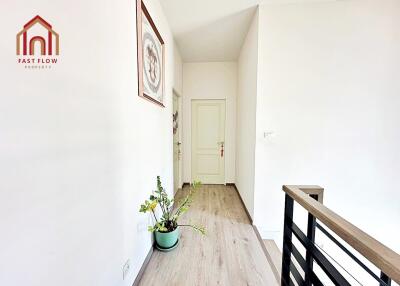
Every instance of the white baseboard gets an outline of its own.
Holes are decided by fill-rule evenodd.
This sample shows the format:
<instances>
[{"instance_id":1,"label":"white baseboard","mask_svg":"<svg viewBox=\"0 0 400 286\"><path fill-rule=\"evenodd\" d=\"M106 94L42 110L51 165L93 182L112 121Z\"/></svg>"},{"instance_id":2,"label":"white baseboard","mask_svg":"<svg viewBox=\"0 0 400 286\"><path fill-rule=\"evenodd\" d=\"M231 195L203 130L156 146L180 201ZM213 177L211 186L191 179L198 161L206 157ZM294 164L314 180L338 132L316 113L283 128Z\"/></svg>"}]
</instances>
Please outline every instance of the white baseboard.
<instances>
[{"instance_id":1,"label":"white baseboard","mask_svg":"<svg viewBox=\"0 0 400 286\"><path fill-rule=\"evenodd\" d=\"M260 226L256 225L259 232L263 240L264 239L269 239L274 240L280 248L283 240L283 234L281 231L273 230L269 230L264 228L258 227Z\"/></svg>"}]
</instances>

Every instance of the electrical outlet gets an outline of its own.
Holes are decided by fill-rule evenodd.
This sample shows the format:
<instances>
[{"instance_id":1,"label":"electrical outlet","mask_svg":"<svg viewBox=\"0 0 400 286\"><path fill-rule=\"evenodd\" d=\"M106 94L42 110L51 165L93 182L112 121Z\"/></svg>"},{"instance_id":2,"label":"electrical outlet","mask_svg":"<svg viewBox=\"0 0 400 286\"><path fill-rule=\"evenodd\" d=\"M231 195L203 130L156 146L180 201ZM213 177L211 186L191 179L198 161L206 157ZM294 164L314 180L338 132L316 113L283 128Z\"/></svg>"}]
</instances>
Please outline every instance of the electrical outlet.
<instances>
[{"instance_id":1,"label":"electrical outlet","mask_svg":"<svg viewBox=\"0 0 400 286\"><path fill-rule=\"evenodd\" d=\"M127 276L130 270L130 260L127 260L123 267L123 279L124 281Z\"/></svg>"}]
</instances>

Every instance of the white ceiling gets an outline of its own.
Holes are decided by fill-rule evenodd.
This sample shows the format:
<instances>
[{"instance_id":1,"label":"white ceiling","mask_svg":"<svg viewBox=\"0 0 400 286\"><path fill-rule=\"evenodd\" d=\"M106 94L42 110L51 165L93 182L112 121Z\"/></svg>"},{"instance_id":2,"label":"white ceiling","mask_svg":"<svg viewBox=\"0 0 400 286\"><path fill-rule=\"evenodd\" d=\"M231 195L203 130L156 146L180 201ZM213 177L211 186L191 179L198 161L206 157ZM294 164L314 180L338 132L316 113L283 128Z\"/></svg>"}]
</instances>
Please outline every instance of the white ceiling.
<instances>
[{"instance_id":1,"label":"white ceiling","mask_svg":"<svg viewBox=\"0 0 400 286\"><path fill-rule=\"evenodd\" d=\"M231 61L235 61L238 57L243 42L256 10L257 5L263 3L275 3L280 4L285 3L319 1L333 1L331 0L160 0L167 17L184 62Z\"/></svg>"}]
</instances>

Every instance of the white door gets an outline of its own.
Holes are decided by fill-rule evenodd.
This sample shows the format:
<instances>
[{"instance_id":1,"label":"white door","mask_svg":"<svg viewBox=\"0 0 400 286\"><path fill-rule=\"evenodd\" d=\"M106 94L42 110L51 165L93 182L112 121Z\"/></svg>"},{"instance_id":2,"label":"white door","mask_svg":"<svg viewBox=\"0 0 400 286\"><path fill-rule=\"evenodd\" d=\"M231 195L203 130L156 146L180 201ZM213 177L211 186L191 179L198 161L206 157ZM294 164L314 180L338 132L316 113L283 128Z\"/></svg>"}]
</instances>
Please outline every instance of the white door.
<instances>
[{"instance_id":1,"label":"white door","mask_svg":"<svg viewBox=\"0 0 400 286\"><path fill-rule=\"evenodd\" d=\"M224 158L225 130L225 100L192 100L192 165L192 180L198 180L205 184L225 184L225 162Z\"/></svg>"},{"instance_id":2,"label":"white door","mask_svg":"<svg viewBox=\"0 0 400 286\"><path fill-rule=\"evenodd\" d=\"M180 121L179 106L179 98L174 92L173 99L173 116L172 114L173 120L173 157L174 187L174 194L176 193L179 188L179 184L180 178L179 176L180 172L179 167L179 163L181 155L181 146L179 130Z\"/></svg>"}]
</instances>

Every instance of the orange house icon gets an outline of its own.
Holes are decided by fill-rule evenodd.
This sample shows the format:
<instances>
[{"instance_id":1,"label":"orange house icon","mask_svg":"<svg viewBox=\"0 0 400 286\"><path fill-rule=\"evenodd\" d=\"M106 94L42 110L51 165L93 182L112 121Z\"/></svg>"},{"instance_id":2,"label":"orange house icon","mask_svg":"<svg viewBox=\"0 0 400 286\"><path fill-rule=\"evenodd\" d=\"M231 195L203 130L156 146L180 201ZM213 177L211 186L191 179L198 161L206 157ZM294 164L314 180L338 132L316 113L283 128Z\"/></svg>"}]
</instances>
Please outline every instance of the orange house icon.
<instances>
[{"instance_id":1,"label":"orange house icon","mask_svg":"<svg viewBox=\"0 0 400 286\"><path fill-rule=\"evenodd\" d=\"M24 25L23 30L17 34L16 43L16 51L17 55L21 55L21 35L22 37L22 55L35 55L35 43L39 41L40 45L41 55L53 55L53 40L55 40L55 55L59 55L59 35L53 30L51 25L38 15ZM47 30L47 45L44 37L36 35L31 37L28 42L28 32L35 24L39 24ZM29 50L27 49L29 45Z\"/></svg>"}]
</instances>

